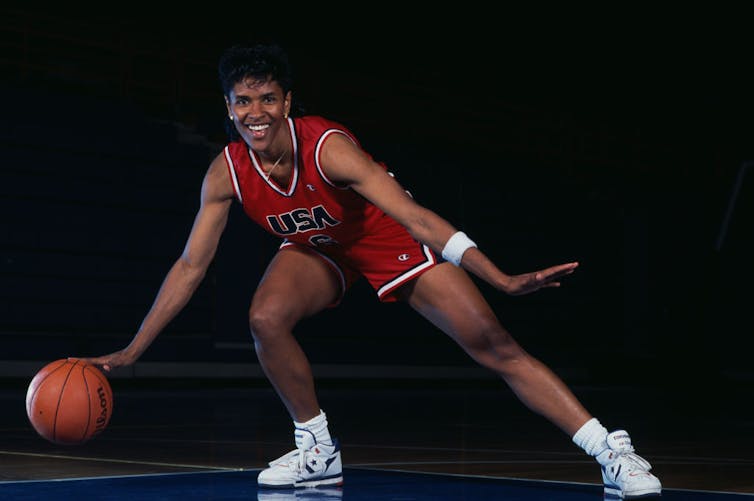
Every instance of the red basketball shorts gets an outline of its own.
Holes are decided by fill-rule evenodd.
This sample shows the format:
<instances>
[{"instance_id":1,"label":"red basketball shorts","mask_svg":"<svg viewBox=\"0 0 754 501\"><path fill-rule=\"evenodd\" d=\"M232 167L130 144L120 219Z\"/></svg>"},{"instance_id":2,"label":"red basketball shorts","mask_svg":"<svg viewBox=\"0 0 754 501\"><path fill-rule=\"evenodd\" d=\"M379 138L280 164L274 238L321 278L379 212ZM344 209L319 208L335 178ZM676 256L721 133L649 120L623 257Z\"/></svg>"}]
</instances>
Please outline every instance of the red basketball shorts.
<instances>
[{"instance_id":1,"label":"red basketball shorts","mask_svg":"<svg viewBox=\"0 0 754 501\"><path fill-rule=\"evenodd\" d=\"M343 294L359 278L363 276L375 290L380 300L384 302L396 301L394 293L399 287L416 278L439 262L432 249L415 240L404 227L393 221L384 226L378 231L362 238L351 245L327 244L315 247L296 243L285 240L280 247L295 246L317 254L329 264L340 277Z\"/></svg>"}]
</instances>

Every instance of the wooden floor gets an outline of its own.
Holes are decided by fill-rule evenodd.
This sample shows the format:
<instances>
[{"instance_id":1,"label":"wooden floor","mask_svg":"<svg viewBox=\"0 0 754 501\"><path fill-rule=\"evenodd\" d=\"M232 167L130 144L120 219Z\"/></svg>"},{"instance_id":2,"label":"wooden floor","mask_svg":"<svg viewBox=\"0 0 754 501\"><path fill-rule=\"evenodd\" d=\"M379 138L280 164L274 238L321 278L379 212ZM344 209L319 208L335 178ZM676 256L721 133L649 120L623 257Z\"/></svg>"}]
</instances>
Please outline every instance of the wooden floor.
<instances>
[{"instance_id":1,"label":"wooden floor","mask_svg":"<svg viewBox=\"0 0 754 501\"><path fill-rule=\"evenodd\" d=\"M36 435L26 419L24 403L26 382L5 382L0 394L3 412L0 418L0 481L32 480L232 469L258 469L292 448L292 425L272 390L263 382L236 383L171 381L157 379L138 382L112 381L115 398L114 413L108 429L92 441L82 446L55 446ZM344 463L347 467L561 481L600 484L599 467L558 430L523 407L506 388L487 382L456 383L380 382L321 382L319 399L330 420L330 429L342 442ZM629 388L575 388L577 395L608 428L626 428L631 434L638 452L651 462L665 488L754 494L754 416L745 403L754 395L750 388L731 388L715 395Z\"/></svg>"}]
</instances>

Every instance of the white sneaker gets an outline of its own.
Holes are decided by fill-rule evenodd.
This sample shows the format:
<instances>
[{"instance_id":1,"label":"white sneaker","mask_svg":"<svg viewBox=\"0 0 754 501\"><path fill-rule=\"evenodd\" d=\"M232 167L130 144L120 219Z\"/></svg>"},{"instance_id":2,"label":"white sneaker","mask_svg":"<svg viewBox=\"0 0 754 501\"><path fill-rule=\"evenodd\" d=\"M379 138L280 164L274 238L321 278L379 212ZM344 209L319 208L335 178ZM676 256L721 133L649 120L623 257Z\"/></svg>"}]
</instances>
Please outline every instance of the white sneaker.
<instances>
[{"instance_id":1,"label":"white sneaker","mask_svg":"<svg viewBox=\"0 0 754 501\"><path fill-rule=\"evenodd\" d=\"M259 487L276 489L310 487L326 485L342 485L343 481L340 448L338 441L333 439L333 445L317 444L313 435L305 431L300 434L298 429L295 435L297 448L277 459L269 463L269 467L261 471L258 476L258 483Z\"/></svg>"},{"instance_id":2,"label":"white sneaker","mask_svg":"<svg viewBox=\"0 0 754 501\"><path fill-rule=\"evenodd\" d=\"M659 479L650 473L651 467L650 463L634 453L634 449L627 431L619 430L608 434L606 439L608 448L597 456L597 460L602 466L602 475L604 486L604 499L634 499L661 495L662 488Z\"/></svg>"}]
</instances>

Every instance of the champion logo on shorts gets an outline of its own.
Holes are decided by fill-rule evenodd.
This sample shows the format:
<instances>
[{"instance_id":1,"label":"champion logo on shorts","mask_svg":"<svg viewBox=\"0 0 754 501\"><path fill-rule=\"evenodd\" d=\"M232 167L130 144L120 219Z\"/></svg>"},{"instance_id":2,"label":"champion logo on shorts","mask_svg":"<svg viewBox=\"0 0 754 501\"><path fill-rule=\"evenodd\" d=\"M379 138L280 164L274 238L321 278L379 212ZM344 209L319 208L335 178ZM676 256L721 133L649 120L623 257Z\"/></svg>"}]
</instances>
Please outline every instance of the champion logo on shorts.
<instances>
[{"instance_id":1,"label":"champion logo on shorts","mask_svg":"<svg viewBox=\"0 0 754 501\"><path fill-rule=\"evenodd\" d=\"M317 190L316 189L312 184L306 184L306 187L308 190L313 192Z\"/></svg>"},{"instance_id":2,"label":"champion logo on shorts","mask_svg":"<svg viewBox=\"0 0 754 501\"><path fill-rule=\"evenodd\" d=\"M398 255L398 260L404 262L402 261L407 261L410 257L410 255L406 253L405 253Z\"/></svg>"}]
</instances>

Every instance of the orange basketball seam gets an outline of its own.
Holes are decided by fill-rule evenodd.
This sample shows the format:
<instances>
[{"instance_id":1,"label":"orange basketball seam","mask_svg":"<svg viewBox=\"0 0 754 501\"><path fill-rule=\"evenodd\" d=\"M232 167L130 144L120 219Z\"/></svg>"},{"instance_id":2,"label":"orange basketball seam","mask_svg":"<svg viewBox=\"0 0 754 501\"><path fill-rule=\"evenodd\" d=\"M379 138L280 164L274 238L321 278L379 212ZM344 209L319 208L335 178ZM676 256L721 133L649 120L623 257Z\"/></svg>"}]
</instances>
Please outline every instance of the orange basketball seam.
<instances>
[{"instance_id":1,"label":"orange basketball seam","mask_svg":"<svg viewBox=\"0 0 754 501\"><path fill-rule=\"evenodd\" d=\"M53 440L57 441L57 422L58 414L63 397L65 389L70 377L70 375L77 363L77 361L69 370L67 375L61 386L58 398L58 402L56 406L53 421L53 435L52 433Z\"/></svg>"},{"instance_id":2,"label":"orange basketball seam","mask_svg":"<svg viewBox=\"0 0 754 501\"><path fill-rule=\"evenodd\" d=\"M39 381L34 388L34 390L32 393L31 398L27 398L27 415L29 415L31 411L31 407L33 407L33 403L40 388L45 380L49 378L53 373L65 365L66 365L66 360L61 360L60 365L48 371ZM40 371L45 369L48 366L44 366Z\"/></svg>"},{"instance_id":3,"label":"orange basketball seam","mask_svg":"<svg viewBox=\"0 0 754 501\"><path fill-rule=\"evenodd\" d=\"M89 388L89 383L86 377L85 371L86 369L86 365L82 365L81 372L81 376L83 380L86 389L87 399L87 420L86 425L83 430L83 434L79 441L82 443L86 441L90 438L89 430L89 426L91 421L91 394Z\"/></svg>"}]
</instances>

